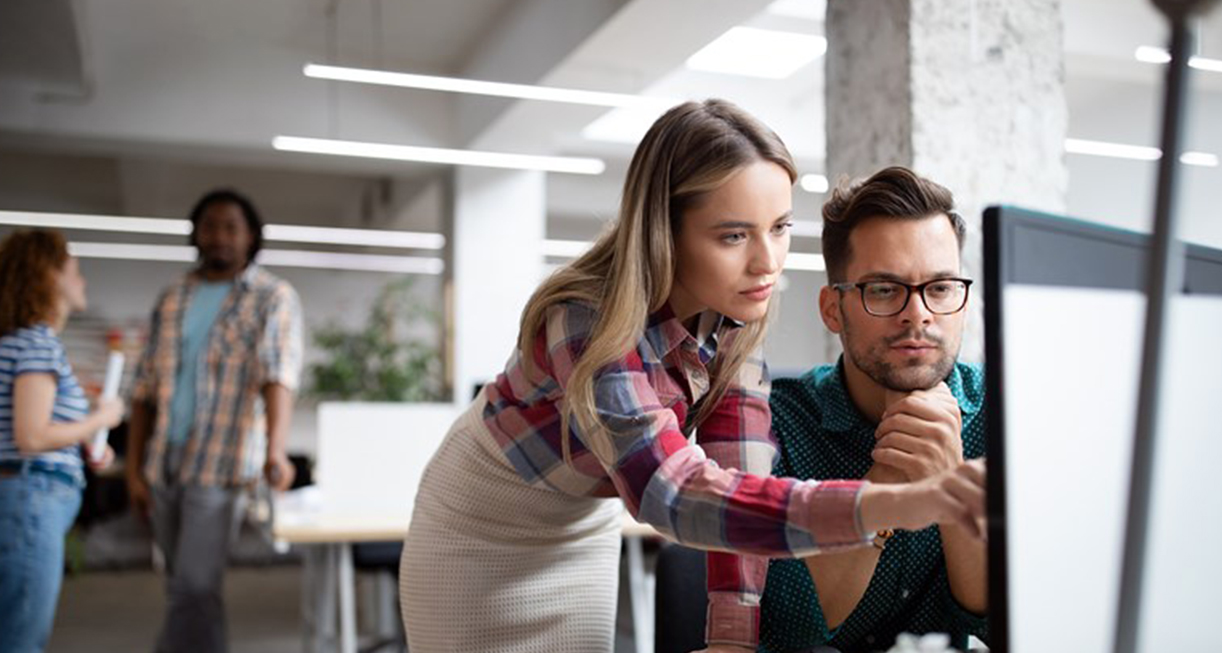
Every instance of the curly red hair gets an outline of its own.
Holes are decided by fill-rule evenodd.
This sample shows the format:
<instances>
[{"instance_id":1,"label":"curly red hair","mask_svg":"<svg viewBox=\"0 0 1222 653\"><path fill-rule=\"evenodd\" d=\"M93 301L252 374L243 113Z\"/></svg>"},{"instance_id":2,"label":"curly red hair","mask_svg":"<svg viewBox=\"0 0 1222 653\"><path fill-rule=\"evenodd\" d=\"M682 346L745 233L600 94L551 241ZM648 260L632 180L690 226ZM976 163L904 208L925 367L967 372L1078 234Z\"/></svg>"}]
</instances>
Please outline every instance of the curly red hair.
<instances>
[{"instance_id":1,"label":"curly red hair","mask_svg":"<svg viewBox=\"0 0 1222 653\"><path fill-rule=\"evenodd\" d=\"M16 230L0 241L0 334L8 334L18 329L54 320L59 296L56 273L63 269L70 256L65 238L57 231L42 229Z\"/></svg>"}]
</instances>

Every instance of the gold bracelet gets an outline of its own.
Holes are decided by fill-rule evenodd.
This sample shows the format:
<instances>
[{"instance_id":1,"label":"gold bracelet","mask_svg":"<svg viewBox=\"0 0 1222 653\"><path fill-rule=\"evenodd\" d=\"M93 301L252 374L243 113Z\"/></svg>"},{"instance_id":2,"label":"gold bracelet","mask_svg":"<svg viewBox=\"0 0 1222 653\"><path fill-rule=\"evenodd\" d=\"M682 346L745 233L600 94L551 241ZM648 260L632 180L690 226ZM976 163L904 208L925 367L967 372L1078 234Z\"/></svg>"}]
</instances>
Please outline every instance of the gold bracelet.
<instances>
[{"instance_id":1,"label":"gold bracelet","mask_svg":"<svg viewBox=\"0 0 1222 653\"><path fill-rule=\"evenodd\" d=\"M872 542L873 546L881 551L885 549L888 540L896 533L891 529L883 529L876 532Z\"/></svg>"}]
</instances>

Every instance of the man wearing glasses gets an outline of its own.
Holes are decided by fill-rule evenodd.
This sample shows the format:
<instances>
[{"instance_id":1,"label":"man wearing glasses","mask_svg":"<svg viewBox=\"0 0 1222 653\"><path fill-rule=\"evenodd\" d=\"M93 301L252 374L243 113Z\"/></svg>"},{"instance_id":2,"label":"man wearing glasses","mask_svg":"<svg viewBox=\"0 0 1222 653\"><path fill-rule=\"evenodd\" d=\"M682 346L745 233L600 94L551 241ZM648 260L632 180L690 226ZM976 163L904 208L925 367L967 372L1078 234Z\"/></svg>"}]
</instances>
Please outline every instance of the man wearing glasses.
<instances>
[{"instance_id":1,"label":"man wearing glasses","mask_svg":"<svg viewBox=\"0 0 1222 653\"><path fill-rule=\"evenodd\" d=\"M965 227L948 190L904 168L891 167L867 179L840 185L824 207L823 249L829 280L819 295L820 314L828 329L840 337L844 352L837 364L813 369L800 378L775 380L772 391L773 429L781 451L773 474L803 478L863 478L880 483L918 480L984 454L984 385L982 368L957 362L971 283L960 269ZM985 544L958 527L935 526L918 532L878 532L872 547L805 559L771 561L762 600L760 651L805 651L824 644L846 652L887 650L900 632L946 632L955 648L966 649L968 634L987 639Z\"/></svg>"}]
</instances>

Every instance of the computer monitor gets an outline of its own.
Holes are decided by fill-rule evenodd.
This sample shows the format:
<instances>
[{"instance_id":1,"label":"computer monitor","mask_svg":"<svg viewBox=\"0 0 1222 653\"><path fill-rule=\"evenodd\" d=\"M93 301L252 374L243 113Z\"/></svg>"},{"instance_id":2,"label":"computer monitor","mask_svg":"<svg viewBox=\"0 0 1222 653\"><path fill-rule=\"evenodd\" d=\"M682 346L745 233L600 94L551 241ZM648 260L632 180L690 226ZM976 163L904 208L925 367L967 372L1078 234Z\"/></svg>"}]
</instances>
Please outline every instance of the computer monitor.
<instances>
[{"instance_id":1,"label":"computer monitor","mask_svg":"<svg viewBox=\"0 0 1222 653\"><path fill-rule=\"evenodd\" d=\"M1109 653L1113 645L1128 504L1145 315L1145 275L1150 236L1010 207L993 207L985 212L984 232L989 541L990 649L1002 653L1035 653L1043 650ZM1185 559L1183 540L1199 525L1184 513L1211 501L1210 476L1187 480L1178 470L1188 465L1201 475L1202 453L1222 462L1222 430L1202 394L1222 404L1222 354L1217 325L1222 323L1222 251L1189 245L1184 295L1175 299L1169 330L1169 388L1164 388L1163 423L1157 443L1151 529L1168 528L1168 521L1188 519L1169 538L1155 531L1147 549L1141 640L1165 642L1196 614L1208 614L1208 593L1222 586L1222 564L1201 553ZM1201 608L1186 609L1173 589L1187 582L1200 594ZM1222 518L1202 528L1222 538ZM1188 560L1198 567L1199 578L1184 579ZM1157 646L1145 650L1188 650Z\"/></svg>"}]
</instances>

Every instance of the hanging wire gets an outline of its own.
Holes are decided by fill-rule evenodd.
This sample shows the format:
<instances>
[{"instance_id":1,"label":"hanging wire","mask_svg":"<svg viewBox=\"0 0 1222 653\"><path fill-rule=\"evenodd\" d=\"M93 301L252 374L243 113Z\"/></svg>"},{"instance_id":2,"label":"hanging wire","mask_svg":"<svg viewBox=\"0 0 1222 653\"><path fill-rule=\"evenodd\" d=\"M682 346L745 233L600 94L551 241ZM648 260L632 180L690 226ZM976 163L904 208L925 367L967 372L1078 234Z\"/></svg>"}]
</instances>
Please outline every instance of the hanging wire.
<instances>
[{"instance_id":1,"label":"hanging wire","mask_svg":"<svg viewBox=\"0 0 1222 653\"><path fill-rule=\"evenodd\" d=\"M338 0L328 0L325 10L326 24L326 61L332 65L339 65L338 56ZM327 110L328 120L328 136L333 139L338 138L339 86L337 81L327 80L328 100Z\"/></svg>"},{"instance_id":2,"label":"hanging wire","mask_svg":"<svg viewBox=\"0 0 1222 653\"><path fill-rule=\"evenodd\" d=\"M372 42L374 49L374 57L373 66L378 69L385 69L385 64L383 54L382 13L383 14L382 0L372 0L371 16L372 24Z\"/></svg>"}]
</instances>

